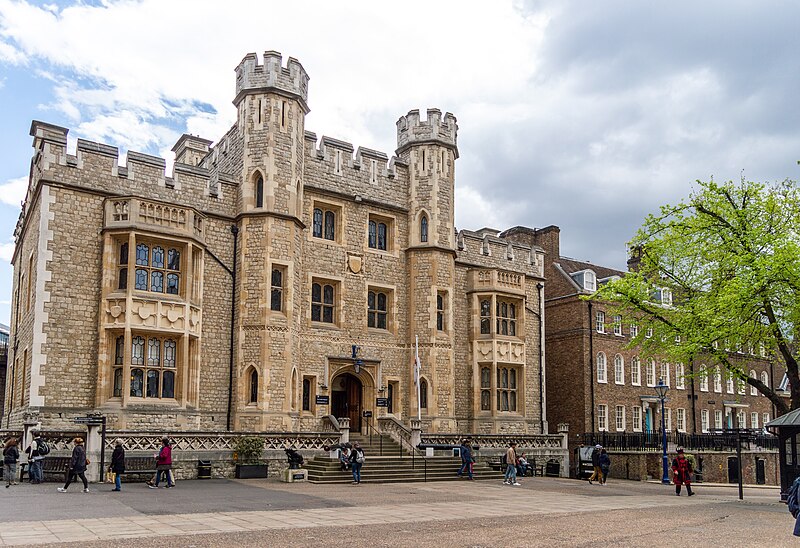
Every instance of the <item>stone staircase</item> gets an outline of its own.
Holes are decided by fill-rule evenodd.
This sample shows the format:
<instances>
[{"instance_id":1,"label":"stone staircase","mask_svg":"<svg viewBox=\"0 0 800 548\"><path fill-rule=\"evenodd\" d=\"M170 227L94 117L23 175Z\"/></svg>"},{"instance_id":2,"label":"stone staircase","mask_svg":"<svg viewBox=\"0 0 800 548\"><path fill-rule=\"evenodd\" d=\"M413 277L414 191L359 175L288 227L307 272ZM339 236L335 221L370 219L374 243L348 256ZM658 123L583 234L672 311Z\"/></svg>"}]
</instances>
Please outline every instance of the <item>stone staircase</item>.
<instances>
[{"instance_id":1,"label":"stone staircase","mask_svg":"<svg viewBox=\"0 0 800 548\"><path fill-rule=\"evenodd\" d=\"M396 442L386 435L381 437L374 435L371 440L368 436L350 435L351 444L358 441L365 453L366 460L362 469L362 483L420 482L427 481L446 481L459 480L457 472L461 464L460 457L441 456L425 458L423 452L417 451L413 457ZM343 484L352 482L352 471L341 471L339 461L317 456L307 461L304 466L308 471L308 481L314 483L324 483ZM473 473L476 480L503 479L503 473L494 470L485 462L474 463Z\"/></svg>"}]
</instances>

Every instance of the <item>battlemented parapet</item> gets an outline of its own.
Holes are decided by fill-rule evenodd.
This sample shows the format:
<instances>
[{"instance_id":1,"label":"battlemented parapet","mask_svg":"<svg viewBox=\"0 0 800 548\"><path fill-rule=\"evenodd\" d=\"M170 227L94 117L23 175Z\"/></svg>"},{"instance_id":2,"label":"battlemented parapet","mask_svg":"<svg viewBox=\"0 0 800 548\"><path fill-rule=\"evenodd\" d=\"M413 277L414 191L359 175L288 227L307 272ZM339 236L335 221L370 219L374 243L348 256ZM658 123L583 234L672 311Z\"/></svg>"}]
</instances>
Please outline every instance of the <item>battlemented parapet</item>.
<instances>
[{"instance_id":1,"label":"battlemented parapet","mask_svg":"<svg viewBox=\"0 0 800 548\"><path fill-rule=\"evenodd\" d=\"M396 154L399 156L411 146L417 144L433 143L443 145L453 149L456 157L458 159L457 140L457 125L455 116L451 113L447 112L442 120L442 115L440 109L427 109L427 120L421 122L419 110L415 109L408 112L408 114L399 118L397 122L397 149Z\"/></svg>"},{"instance_id":2,"label":"battlemented parapet","mask_svg":"<svg viewBox=\"0 0 800 548\"><path fill-rule=\"evenodd\" d=\"M524 273L529 276L544 278L544 250L537 246L528 245L497 236L493 229L482 229L477 231L462 230L458 232L456 240L457 248L457 262L473 266L491 267L499 269Z\"/></svg>"},{"instance_id":3,"label":"battlemented parapet","mask_svg":"<svg viewBox=\"0 0 800 548\"><path fill-rule=\"evenodd\" d=\"M282 57L279 52L271 51L265 51L263 65L259 65L256 53L248 53L236 68L236 95L233 103L237 105L245 94L253 92L275 91L297 99L301 104L306 114L310 111L307 105L309 77L301 64L296 59L289 57L286 68L282 66Z\"/></svg>"}]
</instances>

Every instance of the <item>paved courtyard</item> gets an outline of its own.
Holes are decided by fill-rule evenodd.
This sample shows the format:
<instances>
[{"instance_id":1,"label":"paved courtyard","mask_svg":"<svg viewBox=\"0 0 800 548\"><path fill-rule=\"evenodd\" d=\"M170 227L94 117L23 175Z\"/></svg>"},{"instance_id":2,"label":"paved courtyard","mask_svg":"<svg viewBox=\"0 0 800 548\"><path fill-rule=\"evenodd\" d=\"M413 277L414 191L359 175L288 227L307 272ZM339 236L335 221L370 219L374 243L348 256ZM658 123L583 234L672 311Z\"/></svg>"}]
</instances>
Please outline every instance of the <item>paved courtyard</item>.
<instances>
[{"instance_id":1,"label":"paved courtyard","mask_svg":"<svg viewBox=\"0 0 800 548\"><path fill-rule=\"evenodd\" d=\"M738 501L736 487L697 485L698 497L675 497L673 489L656 484L621 481L598 487L574 480L550 478L527 478L522 487L508 487L496 482L467 482L341 485L283 484L273 480L219 480L179 482L177 489L148 490L143 484L124 484L122 493L110 492L111 485L94 485L87 495L79 489L63 494L55 492L56 484L22 485L0 490L0 545L78 543L82 546L306 546L310 545L441 546L578 546L599 543L627 546L660 546L702 542L730 546L782 546L796 543L791 534L793 522L774 488L746 489L744 502Z\"/></svg>"}]
</instances>

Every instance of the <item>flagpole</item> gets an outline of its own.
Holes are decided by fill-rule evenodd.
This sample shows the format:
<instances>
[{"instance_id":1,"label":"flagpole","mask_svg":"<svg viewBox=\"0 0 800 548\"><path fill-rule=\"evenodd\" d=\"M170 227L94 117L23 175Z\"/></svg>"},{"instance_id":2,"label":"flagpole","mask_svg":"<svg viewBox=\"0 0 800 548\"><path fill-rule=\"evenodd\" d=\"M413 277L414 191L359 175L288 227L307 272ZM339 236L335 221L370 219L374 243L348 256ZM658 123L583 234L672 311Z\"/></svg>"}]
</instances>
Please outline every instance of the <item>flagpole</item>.
<instances>
[{"instance_id":1,"label":"flagpole","mask_svg":"<svg viewBox=\"0 0 800 548\"><path fill-rule=\"evenodd\" d=\"M417 394L418 421L421 421L421 393L420 370L421 366L419 358L418 343L418 334L415 338L415 379Z\"/></svg>"}]
</instances>

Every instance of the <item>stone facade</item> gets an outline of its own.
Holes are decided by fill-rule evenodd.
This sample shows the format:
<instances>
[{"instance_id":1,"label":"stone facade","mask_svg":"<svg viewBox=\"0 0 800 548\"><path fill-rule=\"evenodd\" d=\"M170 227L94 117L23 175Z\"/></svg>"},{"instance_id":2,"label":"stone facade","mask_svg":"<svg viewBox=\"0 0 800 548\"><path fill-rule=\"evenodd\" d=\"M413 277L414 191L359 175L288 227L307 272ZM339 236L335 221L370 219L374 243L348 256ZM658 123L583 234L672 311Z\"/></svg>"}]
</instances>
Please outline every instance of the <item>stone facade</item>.
<instances>
[{"instance_id":1,"label":"stone facade","mask_svg":"<svg viewBox=\"0 0 800 548\"><path fill-rule=\"evenodd\" d=\"M32 417L51 428L65 427L76 414L102 411L113 429L321 431L329 414L350 417L352 428L366 431L376 418L389 414L408 424L420 405L423 428L430 432L539 433L547 430L543 407L542 320L543 254L541 248L510 241L492 230L457 232L454 223L455 162L458 158L456 118L431 108L424 121L415 110L397 120L397 150L394 156L305 131L309 77L298 61L267 51L262 61L248 53L236 69L236 124L216 142L184 134L176 144L172 176L165 173L166 160L129 150L124 166L115 147L78 139L75 155L67 151L67 129L36 121L31 126L34 150L28 191L16 233L11 331L18 343L11 355L5 410L11 428ZM414 358L417 339L421 366L419 402L414 377Z\"/></svg>"},{"instance_id":2,"label":"stone facade","mask_svg":"<svg viewBox=\"0 0 800 548\"><path fill-rule=\"evenodd\" d=\"M760 428L776 414L770 401L747 386L739 387L721 371L719 381L715 383L713 367L706 383L699 373L705 365L700 359L688 364L671 364L655 357L651 365L648 358L640 357L638 348L626 348L631 339L631 324L623 320L617 327L609 306L602 302L581 300L593 292L592 285L614 276L623 276L624 272L560 256L560 228L552 226L540 229L514 227L501 235L507 238L543 248L546 256L545 274L547 279L545 288L547 376L547 415L552 424L569 423L571 446L578 445L581 432L643 432L660 430L661 410L653 387L662 377L670 388L666 405L665 421L668 430L692 433L699 433L718 428ZM781 371L757 349L731 348L731 359L752 375L756 375L771 387L779 384ZM591 271L589 284L581 285L582 274ZM618 363L622 374L617 378ZM598 313L603 320L598 325Z\"/></svg>"}]
</instances>

